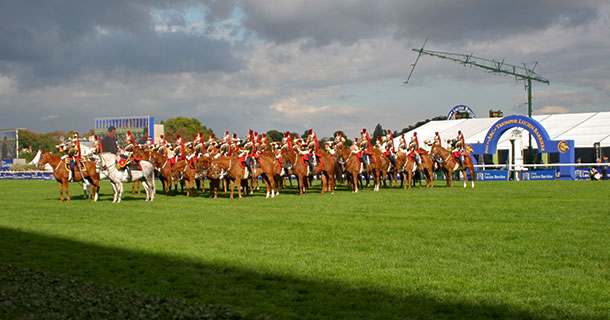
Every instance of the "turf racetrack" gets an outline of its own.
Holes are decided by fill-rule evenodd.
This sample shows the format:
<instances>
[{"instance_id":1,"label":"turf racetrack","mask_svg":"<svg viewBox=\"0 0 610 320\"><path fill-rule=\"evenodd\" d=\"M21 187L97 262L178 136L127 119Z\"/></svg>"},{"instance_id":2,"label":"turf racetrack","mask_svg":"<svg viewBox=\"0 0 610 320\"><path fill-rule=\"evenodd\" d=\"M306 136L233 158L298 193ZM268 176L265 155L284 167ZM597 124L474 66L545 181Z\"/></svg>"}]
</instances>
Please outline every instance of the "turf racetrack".
<instances>
[{"instance_id":1,"label":"turf racetrack","mask_svg":"<svg viewBox=\"0 0 610 320\"><path fill-rule=\"evenodd\" d=\"M226 306L250 316L269 316L274 319L308 318L347 319L461 318L610 319L610 183L585 181L521 182L479 182L475 188L383 189L377 193L369 189L354 195L342 187L333 195L319 195L319 186L302 197L295 195L296 187L272 199L265 199L263 191L242 200L187 198L183 195L167 197L158 192L154 203L145 203L143 195L125 194L122 204L111 204L111 186L104 180L99 203L82 200L80 186L71 183L73 201L61 204L55 181L0 181L0 239L1 289L11 279L6 270L48 273L63 280L49 282L75 281L92 287L113 288L158 297L173 297L193 304ZM0 316L37 313L29 303L13 304L0 289ZM47 314L57 317L67 314L80 315L78 307L65 302ZM103 308L105 303L95 302L93 308Z\"/></svg>"}]
</instances>

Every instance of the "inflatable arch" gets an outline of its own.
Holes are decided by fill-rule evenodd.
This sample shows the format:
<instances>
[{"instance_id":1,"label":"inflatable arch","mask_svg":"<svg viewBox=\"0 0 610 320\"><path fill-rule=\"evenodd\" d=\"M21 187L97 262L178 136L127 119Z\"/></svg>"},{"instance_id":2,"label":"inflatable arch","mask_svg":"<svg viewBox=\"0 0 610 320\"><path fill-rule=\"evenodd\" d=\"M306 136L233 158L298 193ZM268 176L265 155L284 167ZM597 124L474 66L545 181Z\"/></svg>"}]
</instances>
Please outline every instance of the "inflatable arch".
<instances>
[{"instance_id":1,"label":"inflatable arch","mask_svg":"<svg viewBox=\"0 0 610 320\"><path fill-rule=\"evenodd\" d=\"M457 112L468 113L471 119L475 118L475 115L472 109L465 105L458 105L454 107L448 112L446 120L450 120L455 119L455 116Z\"/></svg>"},{"instance_id":2,"label":"inflatable arch","mask_svg":"<svg viewBox=\"0 0 610 320\"><path fill-rule=\"evenodd\" d=\"M502 118L492 125L486 135L483 143L477 143L469 144L467 147L472 154L495 154L497 149L497 144L501 136L508 130L512 128L518 127L526 130L530 133L537 144L539 153L559 153L560 157L560 163L564 164L574 163L575 151L575 147L574 140L551 140L545 128L539 122L532 118L525 116L513 115ZM575 177L575 170L574 166L562 166L560 169L560 179L565 180L573 180Z\"/></svg>"}]
</instances>

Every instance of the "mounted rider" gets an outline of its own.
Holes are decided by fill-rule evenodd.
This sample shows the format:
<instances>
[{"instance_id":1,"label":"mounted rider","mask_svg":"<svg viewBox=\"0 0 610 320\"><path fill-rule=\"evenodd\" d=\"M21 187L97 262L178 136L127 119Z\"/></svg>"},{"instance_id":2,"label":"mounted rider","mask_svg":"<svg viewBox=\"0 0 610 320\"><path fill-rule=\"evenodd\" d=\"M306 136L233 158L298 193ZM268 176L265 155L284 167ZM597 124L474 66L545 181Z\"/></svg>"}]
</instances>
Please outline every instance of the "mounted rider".
<instances>
[{"instance_id":1,"label":"mounted rider","mask_svg":"<svg viewBox=\"0 0 610 320\"><path fill-rule=\"evenodd\" d=\"M138 148L135 143L135 140L132 135L130 131L127 131L126 138L124 141L126 145L124 149L123 148L123 153L120 153L118 157L118 163L116 167L120 170L125 168L131 161L133 153Z\"/></svg>"},{"instance_id":2,"label":"mounted rider","mask_svg":"<svg viewBox=\"0 0 610 320\"><path fill-rule=\"evenodd\" d=\"M225 131L225 134L221 140L220 145L219 149L218 147L219 156L224 156L222 157L230 156L231 152L231 137L229 133L229 131Z\"/></svg>"},{"instance_id":3,"label":"mounted rider","mask_svg":"<svg viewBox=\"0 0 610 320\"><path fill-rule=\"evenodd\" d=\"M337 134L334 140L335 147L339 145L345 145L346 140L344 136L343 135L342 131L337 131Z\"/></svg>"},{"instance_id":4,"label":"mounted rider","mask_svg":"<svg viewBox=\"0 0 610 320\"><path fill-rule=\"evenodd\" d=\"M394 138L392 132L388 129L386 134L382 139L383 144L382 145L382 150L386 150L382 153L390 160L392 167L395 167L395 158L394 153L395 155L396 151L394 147Z\"/></svg>"},{"instance_id":5,"label":"mounted rider","mask_svg":"<svg viewBox=\"0 0 610 320\"><path fill-rule=\"evenodd\" d=\"M251 175L253 171L252 164L252 159L255 155L255 145L254 141L255 139L253 131L250 128L249 133L246 137L242 152L239 156L241 162L246 164L245 166Z\"/></svg>"},{"instance_id":6,"label":"mounted rider","mask_svg":"<svg viewBox=\"0 0 610 320\"><path fill-rule=\"evenodd\" d=\"M81 156L81 149L78 132L74 132L72 139L70 140L70 144L67 151L68 156L67 161L69 161L70 167L70 181L73 182L74 180L75 167L78 163L82 161Z\"/></svg>"},{"instance_id":7,"label":"mounted rider","mask_svg":"<svg viewBox=\"0 0 610 320\"><path fill-rule=\"evenodd\" d=\"M215 136L212 132L209 137L205 144L207 146L206 149L206 153L213 157L214 156L217 154L218 150L218 143L215 139Z\"/></svg>"},{"instance_id":8,"label":"mounted rider","mask_svg":"<svg viewBox=\"0 0 610 320\"><path fill-rule=\"evenodd\" d=\"M295 144L297 152L300 154L301 159L303 162L307 167L307 174L308 176L312 174L313 170L313 161L309 148L308 149L309 144L301 138L295 137ZM309 136L308 139L309 141Z\"/></svg>"},{"instance_id":9,"label":"mounted rider","mask_svg":"<svg viewBox=\"0 0 610 320\"><path fill-rule=\"evenodd\" d=\"M365 127L362 129L360 141L358 144L358 148L359 146L360 153L359 157L363 165L363 169L366 170L367 165L371 163L372 161L372 145L369 134L368 133Z\"/></svg>"},{"instance_id":10,"label":"mounted rider","mask_svg":"<svg viewBox=\"0 0 610 320\"><path fill-rule=\"evenodd\" d=\"M452 153L455 159L459 160L460 167L461 166L463 166L464 162L465 144L465 140L462 132L459 129L456 139L456 141L453 148Z\"/></svg>"},{"instance_id":11,"label":"mounted rider","mask_svg":"<svg viewBox=\"0 0 610 320\"><path fill-rule=\"evenodd\" d=\"M435 134L434 138L433 143L440 147L442 147L442 140L440 136L439 132L435 132Z\"/></svg>"},{"instance_id":12,"label":"mounted rider","mask_svg":"<svg viewBox=\"0 0 610 320\"><path fill-rule=\"evenodd\" d=\"M411 140L408 146L408 149L409 155L416 163L419 169L421 170L421 164L420 149L417 134L417 132L414 132L411 138Z\"/></svg>"}]
</instances>

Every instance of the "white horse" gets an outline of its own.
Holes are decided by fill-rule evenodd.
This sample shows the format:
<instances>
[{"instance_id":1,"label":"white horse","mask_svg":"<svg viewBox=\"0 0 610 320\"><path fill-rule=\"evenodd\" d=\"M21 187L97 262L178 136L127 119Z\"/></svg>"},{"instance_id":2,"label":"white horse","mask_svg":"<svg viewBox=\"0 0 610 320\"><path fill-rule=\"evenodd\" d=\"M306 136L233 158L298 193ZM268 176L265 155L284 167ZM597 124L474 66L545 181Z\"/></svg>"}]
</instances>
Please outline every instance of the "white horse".
<instances>
[{"instance_id":1,"label":"white horse","mask_svg":"<svg viewBox=\"0 0 610 320\"><path fill-rule=\"evenodd\" d=\"M140 163L142 170L128 172L125 170L120 170L116 167L117 163L117 158L115 154L105 152L99 155L98 167L100 172L100 179L107 178L111 181L114 193L113 203L117 203L121 201L123 190L123 182L141 181L146 193L146 201L153 201L156 191L154 176L154 168L151 162L142 160Z\"/></svg>"}]
</instances>

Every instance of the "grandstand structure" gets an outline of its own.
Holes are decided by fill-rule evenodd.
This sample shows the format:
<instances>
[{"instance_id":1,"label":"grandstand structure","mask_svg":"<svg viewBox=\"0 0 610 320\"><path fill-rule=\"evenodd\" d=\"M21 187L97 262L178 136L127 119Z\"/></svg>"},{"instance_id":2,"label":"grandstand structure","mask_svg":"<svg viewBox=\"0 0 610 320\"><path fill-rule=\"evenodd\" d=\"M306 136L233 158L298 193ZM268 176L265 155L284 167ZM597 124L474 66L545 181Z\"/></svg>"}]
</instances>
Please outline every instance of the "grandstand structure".
<instances>
[{"instance_id":1,"label":"grandstand structure","mask_svg":"<svg viewBox=\"0 0 610 320\"><path fill-rule=\"evenodd\" d=\"M603 155L610 156L610 112L589 112L585 113L554 114L534 115L532 118L540 123L546 130L552 140L573 140L575 145L575 159L581 158L582 163L593 163L597 160L594 150L594 144L599 142ZM454 139L457 135L458 130L462 130L467 144L482 143L490 128L497 122L499 118L479 118L475 119L444 120L432 121L411 131L405 133L405 138L408 142L410 138L416 131L420 142L434 138L435 132L439 132L445 146L446 139ZM478 159L479 164L506 164L511 153L522 159L528 145L528 131L520 128L514 128L502 135L498 143L498 151L492 156L486 156L482 159ZM555 154L539 154L536 143L532 143L533 150L536 154L536 163L552 164L559 162L559 156ZM419 143L425 148L424 143Z\"/></svg>"}]
</instances>

